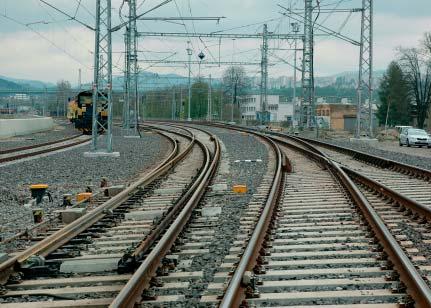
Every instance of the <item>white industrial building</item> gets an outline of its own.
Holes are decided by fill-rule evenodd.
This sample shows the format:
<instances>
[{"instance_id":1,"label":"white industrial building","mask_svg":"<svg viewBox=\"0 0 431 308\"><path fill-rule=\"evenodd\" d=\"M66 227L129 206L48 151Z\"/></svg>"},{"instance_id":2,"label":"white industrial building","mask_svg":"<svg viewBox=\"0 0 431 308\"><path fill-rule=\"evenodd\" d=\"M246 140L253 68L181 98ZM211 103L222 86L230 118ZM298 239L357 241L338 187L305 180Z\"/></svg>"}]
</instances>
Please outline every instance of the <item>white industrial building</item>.
<instances>
[{"instance_id":1,"label":"white industrial building","mask_svg":"<svg viewBox=\"0 0 431 308\"><path fill-rule=\"evenodd\" d=\"M293 111L293 103L289 102L278 95L268 95L267 110L270 114L270 122L281 122L285 121L290 122L292 121ZM261 110L261 95L247 95L245 96L238 97L239 104L241 112L242 118L244 121L253 120L257 120L258 116L257 115Z\"/></svg>"}]
</instances>

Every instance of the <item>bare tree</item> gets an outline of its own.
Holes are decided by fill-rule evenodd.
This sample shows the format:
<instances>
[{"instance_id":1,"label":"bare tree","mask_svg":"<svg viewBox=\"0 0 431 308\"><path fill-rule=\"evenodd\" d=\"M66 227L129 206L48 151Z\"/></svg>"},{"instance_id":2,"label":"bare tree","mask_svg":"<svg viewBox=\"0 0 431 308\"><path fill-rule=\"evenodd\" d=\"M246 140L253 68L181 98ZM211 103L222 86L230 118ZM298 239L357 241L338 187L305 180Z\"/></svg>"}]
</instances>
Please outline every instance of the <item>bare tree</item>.
<instances>
[{"instance_id":1,"label":"bare tree","mask_svg":"<svg viewBox=\"0 0 431 308\"><path fill-rule=\"evenodd\" d=\"M56 116L60 116L60 110L64 111L63 112L63 115L66 116L67 108L67 102L72 93L71 85L69 81L63 80L59 80L57 83L57 87L56 108Z\"/></svg>"},{"instance_id":2,"label":"bare tree","mask_svg":"<svg viewBox=\"0 0 431 308\"><path fill-rule=\"evenodd\" d=\"M235 106L237 103L237 96L241 94L241 93L247 85L247 80L245 71L242 66L230 66L224 71L223 76L223 84L226 90L226 92L230 93L233 97L233 102Z\"/></svg>"},{"instance_id":3,"label":"bare tree","mask_svg":"<svg viewBox=\"0 0 431 308\"><path fill-rule=\"evenodd\" d=\"M431 60L430 62L431 49L425 50L427 49L426 45L431 42L431 38L429 34L427 34L423 43L422 49L412 48L399 48L399 63L405 75L410 98L413 102L413 107L416 113L418 127L423 128L426 117L427 119L431 100ZM428 48L431 47L429 44Z\"/></svg>"},{"instance_id":4,"label":"bare tree","mask_svg":"<svg viewBox=\"0 0 431 308\"><path fill-rule=\"evenodd\" d=\"M425 53L428 53L428 56L431 57L431 32L428 32L424 34L424 40L422 41L422 45L424 49Z\"/></svg>"}]
</instances>

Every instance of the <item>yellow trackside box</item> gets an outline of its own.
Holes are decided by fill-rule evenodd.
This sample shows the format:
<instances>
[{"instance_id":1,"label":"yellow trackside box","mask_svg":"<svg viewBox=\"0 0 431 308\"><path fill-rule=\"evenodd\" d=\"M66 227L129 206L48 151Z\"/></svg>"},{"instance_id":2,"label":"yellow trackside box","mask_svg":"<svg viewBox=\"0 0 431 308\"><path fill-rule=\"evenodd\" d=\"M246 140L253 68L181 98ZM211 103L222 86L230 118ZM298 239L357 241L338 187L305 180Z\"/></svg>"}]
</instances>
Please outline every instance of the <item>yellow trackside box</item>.
<instances>
[{"instance_id":1,"label":"yellow trackside box","mask_svg":"<svg viewBox=\"0 0 431 308\"><path fill-rule=\"evenodd\" d=\"M46 184L32 184L34 185L30 185L30 190L45 189L45 191L48 187L48 185Z\"/></svg>"},{"instance_id":2,"label":"yellow trackside box","mask_svg":"<svg viewBox=\"0 0 431 308\"><path fill-rule=\"evenodd\" d=\"M86 193L81 193L77 194L76 200L78 201L76 202L82 202L80 201L88 200L92 197L92 193L84 192Z\"/></svg>"},{"instance_id":3,"label":"yellow trackside box","mask_svg":"<svg viewBox=\"0 0 431 308\"><path fill-rule=\"evenodd\" d=\"M38 204L42 202L43 197L46 193L47 188L48 190L48 185L46 184L32 184L34 185L30 185L31 198L35 199Z\"/></svg>"},{"instance_id":4,"label":"yellow trackside box","mask_svg":"<svg viewBox=\"0 0 431 308\"><path fill-rule=\"evenodd\" d=\"M247 191L247 186L245 185L234 185L233 188L233 192L238 193L246 193Z\"/></svg>"}]
</instances>

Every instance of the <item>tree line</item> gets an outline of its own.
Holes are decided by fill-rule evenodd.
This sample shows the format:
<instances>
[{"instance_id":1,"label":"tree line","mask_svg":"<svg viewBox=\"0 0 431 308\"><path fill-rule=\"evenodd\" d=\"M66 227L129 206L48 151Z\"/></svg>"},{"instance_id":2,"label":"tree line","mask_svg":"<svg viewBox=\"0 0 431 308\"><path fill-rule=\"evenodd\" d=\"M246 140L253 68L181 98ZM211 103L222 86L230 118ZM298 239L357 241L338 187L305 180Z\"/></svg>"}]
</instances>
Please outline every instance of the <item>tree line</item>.
<instances>
[{"instance_id":1,"label":"tree line","mask_svg":"<svg viewBox=\"0 0 431 308\"><path fill-rule=\"evenodd\" d=\"M398 48L398 52L397 59L390 63L384 76L381 82L378 94L381 104L380 104L376 115L379 121L380 125L390 125L388 126L417 124L418 128L424 128L425 122L429 115L431 100L431 33L425 33L417 48ZM417 122L414 123L415 118Z\"/></svg>"},{"instance_id":2,"label":"tree line","mask_svg":"<svg viewBox=\"0 0 431 308\"><path fill-rule=\"evenodd\" d=\"M240 107L238 101L238 96L245 94L249 84L247 76L242 66L230 66L223 72L222 83L216 86L211 86L211 98L212 106L211 111L213 119L224 120L234 120L240 118ZM188 86L175 86L169 88L146 91L142 98L143 109L141 112L145 118L172 118L184 120L188 118ZM192 119L206 119L208 112L208 97L210 94L209 82L208 78L199 77L192 83L191 89L190 115Z\"/></svg>"}]
</instances>

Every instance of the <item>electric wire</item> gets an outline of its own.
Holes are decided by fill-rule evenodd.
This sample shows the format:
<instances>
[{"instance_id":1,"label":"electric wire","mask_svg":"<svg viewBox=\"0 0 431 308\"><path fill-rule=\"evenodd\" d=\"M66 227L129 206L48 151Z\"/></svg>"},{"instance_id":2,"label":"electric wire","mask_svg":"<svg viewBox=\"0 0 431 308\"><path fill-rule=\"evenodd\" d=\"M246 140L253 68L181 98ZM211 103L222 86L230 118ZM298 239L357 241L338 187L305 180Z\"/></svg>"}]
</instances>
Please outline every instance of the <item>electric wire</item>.
<instances>
[{"instance_id":1,"label":"electric wire","mask_svg":"<svg viewBox=\"0 0 431 308\"><path fill-rule=\"evenodd\" d=\"M13 22L29 29L40 37L48 42L53 46L68 56L76 62L80 64L84 67L90 70L92 69L92 68L82 62L74 56L51 40L38 31L23 23L5 14L0 14L0 16Z\"/></svg>"}]
</instances>

